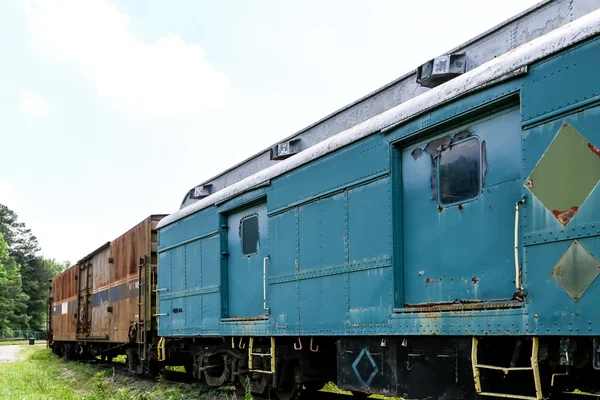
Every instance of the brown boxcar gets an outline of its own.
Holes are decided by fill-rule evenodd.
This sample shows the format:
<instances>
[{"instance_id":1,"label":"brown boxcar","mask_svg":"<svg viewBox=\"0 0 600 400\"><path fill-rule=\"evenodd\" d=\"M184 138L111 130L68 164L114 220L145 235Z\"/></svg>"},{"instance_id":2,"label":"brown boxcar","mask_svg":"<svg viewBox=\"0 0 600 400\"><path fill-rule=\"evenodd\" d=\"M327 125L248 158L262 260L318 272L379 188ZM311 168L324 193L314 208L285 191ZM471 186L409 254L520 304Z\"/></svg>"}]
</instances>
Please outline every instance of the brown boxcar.
<instances>
[{"instance_id":1,"label":"brown boxcar","mask_svg":"<svg viewBox=\"0 0 600 400\"><path fill-rule=\"evenodd\" d=\"M151 344L150 331L152 327L156 304L154 289L156 278L157 260L156 256L157 244L156 225L165 215L152 215L144 220L116 239L105 244L83 258L78 263L52 279L50 288L49 327L49 341L54 351L63 355L67 358L84 355L101 355L110 357L120 354L128 354L134 348L137 356L144 357L146 347Z\"/></svg>"},{"instance_id":2,"label":"brown boxcar","mask_svg":"<svg viewBox=\"0 0 600 400\"><path fill-rule=\"evenodd\" d=\"M76 314L77 302L77 280L74 278L77 276L78 266L74 265L62 273L51 280L51 295L50 299L51 305L49 316L49 325L50 329L49 333L56 341L74 341L76 333L76 320L73 316Z\"/></svg>"}]
</instances>

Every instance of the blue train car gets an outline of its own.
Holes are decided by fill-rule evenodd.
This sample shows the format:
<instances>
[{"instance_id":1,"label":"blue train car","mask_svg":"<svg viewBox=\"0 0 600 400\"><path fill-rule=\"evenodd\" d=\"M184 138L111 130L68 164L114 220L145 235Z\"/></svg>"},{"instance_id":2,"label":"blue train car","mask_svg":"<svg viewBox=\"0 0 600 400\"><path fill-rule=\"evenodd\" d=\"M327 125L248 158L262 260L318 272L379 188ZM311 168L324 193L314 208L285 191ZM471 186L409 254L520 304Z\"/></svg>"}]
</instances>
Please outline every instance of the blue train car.
<instances>
[{"instance_id":1,"label":"blue train car","mask_svg":"<svg viewBox=\"0 0 600 400\"><path fill-rule=\"evenodd\" d=\"M251 382L253 393L272 392L282 400L295 398L300 390L316 390L329 380L358 396L376 393L413 398L449 399L488 398L543 399L575 387L599 389L600 349L600 195L600 103L600 14L590 2L574 2L582 16L555 28L539 20L545 11L557 13L566 2L545 2L456 50L418 68L415 80L396 84L416 87L415 96L319 141L313 136L289 139L240 165L187 193L181 209L159 223L158 294L158 360L184 366L211 385ZM513 35L504 55L489 50L499 33ZM513 42L521 30L531 32L536 21L544 28L524 43ZM486 57L475 51L487 43Z\"/></svg>"}]
</instances>

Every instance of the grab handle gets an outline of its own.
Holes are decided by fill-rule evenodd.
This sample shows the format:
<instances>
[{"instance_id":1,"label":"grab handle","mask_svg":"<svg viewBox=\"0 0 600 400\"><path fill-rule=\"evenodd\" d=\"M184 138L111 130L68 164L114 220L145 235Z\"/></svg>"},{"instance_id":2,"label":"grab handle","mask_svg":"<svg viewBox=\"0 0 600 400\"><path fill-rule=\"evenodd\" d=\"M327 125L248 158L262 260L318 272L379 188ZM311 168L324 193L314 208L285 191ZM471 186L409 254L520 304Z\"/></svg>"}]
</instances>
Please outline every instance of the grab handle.
<instances>
[{"instance_id":1,"label":"grab handle","mask_svg":"<svg viewBox=\"0 0 600 400\"><path fill-rule=\"evenodd\" d=\"M269 259L268 255L267 257L264 257L263 264L263 307L266 312L270 311L270 310L267 306L267 281L266 276L267 266L267 262Z\"/></svg>"}]
</instances>

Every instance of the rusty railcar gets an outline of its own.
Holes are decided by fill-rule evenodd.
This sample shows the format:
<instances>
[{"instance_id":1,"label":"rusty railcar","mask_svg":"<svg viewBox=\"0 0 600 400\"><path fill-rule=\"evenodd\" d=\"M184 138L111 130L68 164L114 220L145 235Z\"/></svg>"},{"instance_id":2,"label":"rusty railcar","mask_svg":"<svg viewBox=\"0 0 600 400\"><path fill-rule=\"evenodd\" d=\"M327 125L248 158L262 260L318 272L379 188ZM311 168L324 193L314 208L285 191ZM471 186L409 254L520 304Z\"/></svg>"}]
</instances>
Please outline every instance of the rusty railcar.
<instances>
[{"instance_id":1,"label":"rusty railcar","mask_svg":"<svg viewBox=\"0 0 600 400\"><path fill-rule=\"evenodd\" d=\"M76 325L73 316L76 312L77 304L77 281L75 278L77 275L78 266L74 265L62 273L51 280L50 293L51 292L49 314L49 334L53 336L57 341L74 341L76 334Z\"/></svg>"},{"instance_id":2,"label":"rusty railcar","mask_svg":"<svg viewBox=\"0 0 600 400\"><path fill-rule=\"evenodd\" d=\"M144 357L147 346L152 345L152 335L148 333L157 327L152 325L153 316L156 312L156 303L153 290L156 280L157 257L156 255L157 243L156 225L165 215L151 215L113 241L106 243L87 255L66 271L51 280L49 331L50 335L50 345L55 352L69 358L81 355L111 357L121 354L127 354L133 359Z\"/></svg>"}]
</instances>

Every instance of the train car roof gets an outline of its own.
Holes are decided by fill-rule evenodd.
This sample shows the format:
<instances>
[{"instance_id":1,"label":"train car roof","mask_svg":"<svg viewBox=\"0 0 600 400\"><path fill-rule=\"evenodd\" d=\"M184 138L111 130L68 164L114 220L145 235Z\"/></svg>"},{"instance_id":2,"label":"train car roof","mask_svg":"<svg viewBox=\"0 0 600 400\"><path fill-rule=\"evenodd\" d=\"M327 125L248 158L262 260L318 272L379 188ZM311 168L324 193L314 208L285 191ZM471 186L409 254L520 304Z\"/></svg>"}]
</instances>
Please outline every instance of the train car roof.
<instances>
[{"instance_id":1,"label":"train car roof","mask_svg":"<svg viewBox=\"0 0 600 400\"><path fill-rule=\"evenodd\" d=\"M160 221L158 229L212 205L220 203L255 188L269 183L272 179L300 166L374 133L390 129L420 114L484 86L512 77L516 74L525 73L528 65L592 36L600 33L600 9L588 13L579 18L492 59L449 81L426 91L342 131L334 134L288 158L256 171L249 175L226 185L210 195L184 207ZM515 21L535 11L545 10L545 7L565 3L560 0L543 2L467 43L471 44L498 31L502 27L510 26ZM592 6L584 0L575 0L573 4L581 4L580 11ZM220 177L226 177L228 172L224 173L206 182L213 182ZM238 166L251 162L255 158L251 158ZM345 108L352 107L365 99L356 102Z\"/></svg>"},{"instance_id":2,"label":"train car roof","mask_svg":"<svg viewBox=\"0 0 600 400\"><path fill-rule=\"evenodd\" d=\"M545 0L445 53L445 55L461 53L465 53L466 70L469 71L490 60L592 11L599 7L599 3L588 0ZM429 90L417 82L417 72L413 70L376 90L320 119L316 122L281 140L278 144L296 142L297 151L302 151L332 136L423 93ZM280 162L276 159L272 159L270 146L201 183L187 192L181 205L181 209L198 200L189 195L197 188L204 188L203 195L214 193L263 169Z\"/></svg>"}]
</instances>

